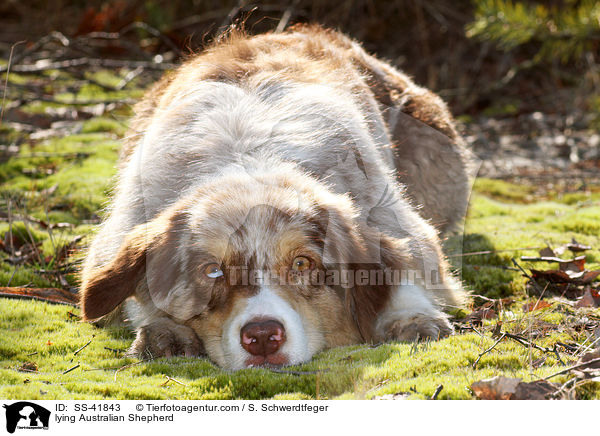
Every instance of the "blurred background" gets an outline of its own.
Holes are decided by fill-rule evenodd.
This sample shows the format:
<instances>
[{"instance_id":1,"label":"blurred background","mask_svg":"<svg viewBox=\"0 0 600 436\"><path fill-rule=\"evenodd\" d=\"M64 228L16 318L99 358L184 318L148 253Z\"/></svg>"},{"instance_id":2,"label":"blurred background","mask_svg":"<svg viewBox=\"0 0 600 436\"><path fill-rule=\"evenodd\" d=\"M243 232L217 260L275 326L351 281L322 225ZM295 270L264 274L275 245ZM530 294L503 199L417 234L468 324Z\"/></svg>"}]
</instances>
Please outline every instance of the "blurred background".
<instances>
[{"instance_id":1,"label":"blurred background","mask_svg":"<svg viewBox=\"0 0 600 436\"><path fill-rule=\"evenodd\" d=\"M87 395L152 398L165 396L164 374L180 374L199 395L222 398L268 398L278 393L300 392L308 398L352 392L362 385L369 392L405 394L431 398L435 386L445 386L440 398L472 398L465 384L465 362L483 363L468 379L474 381L496 374L525 378L544 377L556 372L559 364L570 365L600 341L600 27L600 2L591 0L274 0L262 1L234 0L0 0L0 371L0 396L37 398L49 391L58 398ZM341 30L446 100L469 147L481 161L464 228L444 241L446 254L473 298L472 311L456 313L457 331L478 333L461 336L461 352L450 357L443 345L412 361L421 367L397 363L392 372L385 354L397 349L380 347L324 359L323 367L334 369L313 385L306 377L280 379L245 377L231 379L229 374L215 374L206 361L165 372L165 365L139 367L128 379L111 371L88 372L103 382L65 383L64 374L79 380L71 358L83 339L77 313L50 309L44 305L20 305L2 297L35 299L77 305L80 262L86 245L97 228L112 193L119 151L132 113L132 108L153 82L234 25L251 34L283 31L296 23L316 23ZM80 357L95 350L85 367L116 369L124 364L106 355L128 347L133 337L121 329L109 343L104 331L93 330L97 338ZM572 392L580 386L577 398L600 398L600 388L583 384L599 378L580 370L559 391ZM172 395L187 399L187 383L168 387ZM497 341L500 327L522 346ZM481 341L480 332L490 332L490 349ZM430 351L428 342L422 350L403 348L410 355ZM52 373L60 383L44 384ZM12 368L27 371L25 381ZM440 375L440 360L449 371Z\"/></svg>"},{"instance_id":2,"label":"blurred background","mask_svg":"<svg viewBox=\"0 0 600 436\"><path fill-rule=\"evenodd\" d=\"M363 43L367 50L384 58L442 96L462 125L463 133L475 153L484 160L482 175L498 177L544 173L549 170L596 171L600 161L600 137L595 133L600 125L600 3L592 0L348 0L284 0L262 1L228 0L140 0L128 1L4 0L0 5L0 57L7 60L14 48L13 72L19 73L19 64L31 65L41 61L76 61L70 68L94 66L93 60L104 59L103 67L121 68L131 65L160 72L180 62L183 57L199 50L230 25L242 26L250 33L282 30L295 23L315 22L341 30ZM156 63L148 68L134 61Z\"/></svg>"}]
</instances>

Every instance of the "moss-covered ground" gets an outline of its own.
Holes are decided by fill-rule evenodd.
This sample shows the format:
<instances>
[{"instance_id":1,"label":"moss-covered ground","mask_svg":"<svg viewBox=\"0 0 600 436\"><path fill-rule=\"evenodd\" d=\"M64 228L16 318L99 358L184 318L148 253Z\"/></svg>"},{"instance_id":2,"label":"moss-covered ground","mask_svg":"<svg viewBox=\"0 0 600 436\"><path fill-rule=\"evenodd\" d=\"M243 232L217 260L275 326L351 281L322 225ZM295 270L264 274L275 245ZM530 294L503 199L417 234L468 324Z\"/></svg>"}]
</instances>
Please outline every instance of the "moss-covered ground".
<instances>
[{"instance_id":1,"label":"moss-covered ground","mask_svg":"<svg viewBox=\"0 0 600 436\"><path fill-rule=\"evenodd\" d=\"M600 269L600 187L581 183L566 189L543 189L533 184L480 179L475 182L463 238L450 237L446 242L449 257L468 290L486 298L474 297L470 306L456 313L457 322L489 299L506 299L496 309L496 316L473 328L457 329L457 334L441 341L415 344L397 343L343 347L318 354L311 362L279 372L259 368L226 373L205 359L179 358L144 361L123 357L134 336L124 328L101 328L77 321L78 308L36 301L0 298L0 398L61 399L105 398L124 399L289 399L368 399L391 393L414 399L430 398L441 384L439 399L473 399L469 386L476 381L498 375L533 381L552 374L577 361L578 345L594 341L589 326L600 321L600 311L595 308L577 308L565 298L547 296L548 307L528 312L523 310L523 304L537 299L527 294L526 280L510 259L537 255L539 247L561 245L574 239L593 248L586 252L587 269ZM18 108L23 123L9 122L0 125L0 143L18 151L0 157L0 235L4 249L0 250L0 286L66 287L77 285L77 262L100 217L110 192L119 146L131 108L122 104L111 105L100 115L69 123L65 132L62 125L40 125L63 108L79 110L91 99L96 106L101 100L135 99L142 93L135 81L117 93L91 82L74 92L54 92L54 102L33 102ZM502 321L502 330L520 335L537 346L551 348L559 343L570 345L571 351L557 345L558 355L505 339L481 358L474 369L474 363L483 351L494 345L492 330ZM598 383L585 383L576 391L579 398L600 398ZM121 82L122 72L101 72L94 80L109 85ZM14 250L28 243L33 253L26 261L15 260ZM54 87L74 79L64 72L47 72L55 75ZM11 75L10 83L24 86L36 78ZM62 249L80 235L83 239L71 245L67 258ZM539 265L518 261L525 270ZM35 125L35 132L22 130L24 124ZM557 382L566 382L568 374L551 379ZM462 253L486 252L459 257ZM69 105L76 99L78 106Z\"/></svg>"}]
</instances>

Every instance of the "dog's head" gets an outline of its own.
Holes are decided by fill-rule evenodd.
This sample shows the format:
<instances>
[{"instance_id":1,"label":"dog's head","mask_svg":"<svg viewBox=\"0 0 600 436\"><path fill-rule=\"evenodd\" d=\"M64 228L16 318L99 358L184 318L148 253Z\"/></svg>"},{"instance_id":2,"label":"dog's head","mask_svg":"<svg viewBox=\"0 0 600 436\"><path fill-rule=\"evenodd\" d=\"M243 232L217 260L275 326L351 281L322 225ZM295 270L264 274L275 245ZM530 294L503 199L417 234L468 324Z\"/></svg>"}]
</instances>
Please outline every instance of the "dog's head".
<instances>
[{"instance_id":1,"label":"dog's head","mask_svg":"<svg viewBox=\"0 0 600 436\"><path fill-rule=\"evenodd\" d=\"M399 269L409 267L409 254L404 241L386 236L361 224L348 196L331 193L325 186L304 174L281 171L267 176L233 175L203 186L185 197L148 223L137 227L127 236L117 255L110 263L87 274L82 282L82 308L85 319L97 319L115 309L124 299L133 296L144 306L149 306L194 330L202 341L210 358L224 368L238 369L250 366L294 364L308 360L317 352L329 347L371 340L374 336L375 319L389 298L390 286L381 279L385 268Z\"/></svg>"}]
</instances>

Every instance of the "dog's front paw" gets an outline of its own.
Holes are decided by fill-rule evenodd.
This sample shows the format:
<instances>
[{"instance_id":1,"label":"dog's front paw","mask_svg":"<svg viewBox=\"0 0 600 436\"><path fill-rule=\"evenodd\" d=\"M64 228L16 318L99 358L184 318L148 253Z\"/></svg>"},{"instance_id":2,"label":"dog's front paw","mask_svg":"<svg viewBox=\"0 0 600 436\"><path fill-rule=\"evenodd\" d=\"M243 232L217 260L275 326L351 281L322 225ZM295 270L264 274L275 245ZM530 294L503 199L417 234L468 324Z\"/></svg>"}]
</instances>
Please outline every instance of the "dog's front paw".
<instances>
[{"instance_id":1,"label":"dog's front paw","mask_svg":"<svg viewBox=\"0 0 600 436\"><path fill-rule=\"evenodd\" d=\"M138 329L137 336L130 349L129 354L153 358L162 356L169 357L180 355L188 357L197 356L204 354L203 347L195 332L189 327L179 324L168 318L162 318L154 322Z\"/></svg>"},{"instance_id":2,"label":"dog's front paw","mask_svg":"<svg viewBox=\"0 0 600 436\"><path fill-rule=\"evenodd\" d=\"M431 339L436 340L448 336L453 333L453 329L450 323L444 316L434 317L422 314L415 314L415 315L393 321L386 330L386 340L407 341L411 341L427 339Z\"/></svg>"}]
</instances>

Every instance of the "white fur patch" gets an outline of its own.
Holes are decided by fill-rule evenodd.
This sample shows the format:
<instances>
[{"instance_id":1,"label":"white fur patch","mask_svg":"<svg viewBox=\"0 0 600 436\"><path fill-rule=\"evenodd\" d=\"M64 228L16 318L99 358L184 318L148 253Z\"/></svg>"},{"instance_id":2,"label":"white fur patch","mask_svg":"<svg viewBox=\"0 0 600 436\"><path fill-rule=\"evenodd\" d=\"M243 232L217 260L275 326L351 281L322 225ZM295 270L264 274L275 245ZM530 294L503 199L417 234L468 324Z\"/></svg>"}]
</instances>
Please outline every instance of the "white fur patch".
<instances>
[{"instance_id":1,"label":"white fur patch","mask_svg":"<svg viewBox=\"0 0 600 436\"><path fill-rule=\"evenodd\" d=\"M299 363L310 359L314 351L310 351L308 337L305 331L305 327L299 314L281 297L271 289L262 286L258 294L247 299L245 306L240 312L234 314L226 323L223 329L222 345L225 358L225 366L232 370L246 368L246 360L251 357L250 353L243 349L240 342L240 332L244 325L256 318L267 318L277 320L284 326L287 338L279 352L287 357L289 364Z\"/></svg>"},{"instance_id":2,"label":"white fur patch","mask_svg":"<svg viewBox=\"0 0 600 436\"><path fill-rule=\"evenodd\" d=\"M409 319L417 315L424 315L433 318L440 318L444 316L427 297L425 292L419 285L401 285L392 294L391 299L385 310L377 319L375 330L379 335L383 335L386 327L391 323L398 320Z\"/></svg>"}]
</instances>

